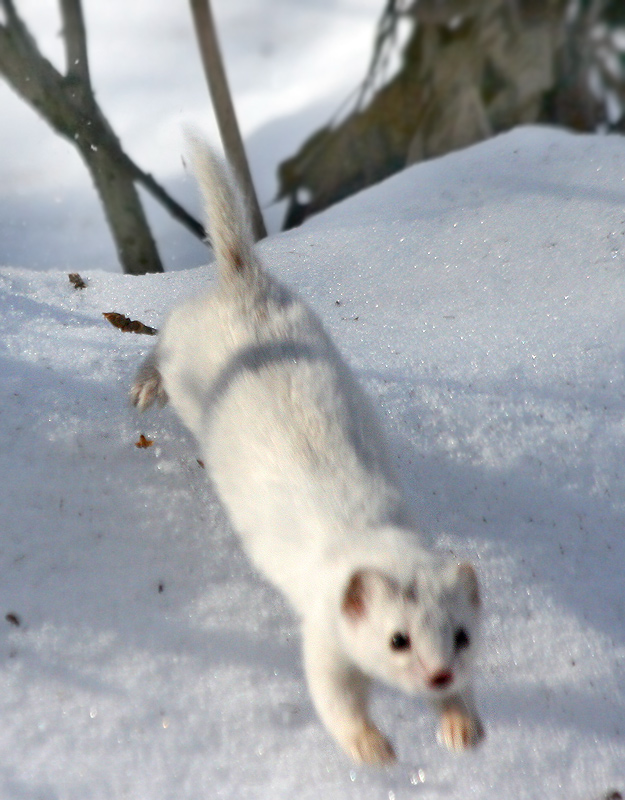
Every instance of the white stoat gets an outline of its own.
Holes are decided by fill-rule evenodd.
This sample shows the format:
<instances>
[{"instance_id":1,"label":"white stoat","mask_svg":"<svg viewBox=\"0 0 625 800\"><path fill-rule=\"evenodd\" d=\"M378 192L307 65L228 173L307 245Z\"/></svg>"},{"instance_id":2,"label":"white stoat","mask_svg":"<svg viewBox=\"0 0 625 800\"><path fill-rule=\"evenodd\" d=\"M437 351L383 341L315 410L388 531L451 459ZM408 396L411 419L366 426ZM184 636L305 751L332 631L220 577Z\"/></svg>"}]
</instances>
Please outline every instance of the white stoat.
<instances>
[{"instance_id":1,"label":"white stoat","mask_svg":"<svg viewBox=\"0 0 625 800\"><path fill-rule=\"evenodd\" d=\"M169 401L196 438L213 483L251 560L286 595L302 619L304 663L310 692L318 714L338 743L357 761L379 764L394 760L393 748L368 716L368 689L372 677L411 694L424 691L441 713L441 736L449 748L462 749L475 745L484 734L471 694L470 674L478 632L480 604L478 584L473 567L436 556L421 545L372 407L318 319L302 300L265 272L254 246L243 201L223 162L199 139L189 137L190 158L202 192L219 273L218 291L183 303L169 315L155 347L139 371L131 392L132 400L142 410L156 400Z\"/></svg>"}]
</instances>

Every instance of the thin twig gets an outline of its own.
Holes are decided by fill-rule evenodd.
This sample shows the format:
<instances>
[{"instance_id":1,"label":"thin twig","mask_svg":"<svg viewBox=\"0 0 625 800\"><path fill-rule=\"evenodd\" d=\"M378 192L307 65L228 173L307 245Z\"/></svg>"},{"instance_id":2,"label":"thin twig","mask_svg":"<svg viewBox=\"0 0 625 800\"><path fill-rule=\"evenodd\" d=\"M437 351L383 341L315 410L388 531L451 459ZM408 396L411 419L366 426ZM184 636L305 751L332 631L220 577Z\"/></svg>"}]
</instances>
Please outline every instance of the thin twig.
<instances>
[{"instance_id":1,"label":"thin twig","mask_svg":"<svg viewBox=\"0 0 625 800\"><path fill-rule=\"evenodd\" d=\"M15 21L19 19L18 15L13 4L12 0L2 0L2 4L4 8L7 18L8 26L12 25Z\"/></svg>"},{"instance_id":2,"label":"thin twig","mask_svg":"<svg viewBox=\"0 0 625 800\"><path fill-rule=\"evenodd\" d=\"M210 241L207 233L203 225L181 206L154 178L151 174L144 172L126 155L126 163L136 181L158 201L164 206L171 216L175 218L195 236L210 246Z\"/></svg>"},{"instance_id":3,"label":"thin twig","mask_svg":"<svg viewBox=\"0 0 625 800\"><path fill-rule=\"evenodd\" d=\"M67 77L79 80L83 86L83 90L90 89L91 83L90 79L85 28L81 0L60 0L61 12L63 20L63 34L65 45L67 68Z\"/></svg>"},{"instance_id":4,"label":"thin twig","mask_svg":"<svg viewBox=\"0 0 625 800\"><path fill-rule=\"evenodd\" d=\"M205 74L208 84L224 148L229 161L242 185L243 190L250 205L254 235L257 240L266 237L266 230L253 183L229 88L220 50L209 0L190 0L191 11Z\"/></svg>"}]
</instances>

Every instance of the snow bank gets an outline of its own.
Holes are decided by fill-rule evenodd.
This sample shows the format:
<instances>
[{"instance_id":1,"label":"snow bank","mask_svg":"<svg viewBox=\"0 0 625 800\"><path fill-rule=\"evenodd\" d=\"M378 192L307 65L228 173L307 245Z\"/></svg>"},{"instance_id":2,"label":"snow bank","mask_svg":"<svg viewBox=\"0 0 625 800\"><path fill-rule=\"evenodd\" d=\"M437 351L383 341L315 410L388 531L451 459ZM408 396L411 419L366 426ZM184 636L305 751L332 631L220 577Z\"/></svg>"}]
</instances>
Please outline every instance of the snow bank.
<instances>
[{"instance_id":1,"label":"snow bank","mask_svg":"<svg viewBox=\"0 0 625 800\"><path fill-rule=\"evenodd\" d=\"M625 147L621 139L573 136L543 129L525 129L409 170L333 208L297 230L262 243L270 267L314 304L386 417L401 470L413 488L425 534L439 547L477 562L484 586L486 618L477 692L489 738L477 752L457 758L436 745L434 717L422 702L379 689L374 713L396 743L400 763L388 772L354 768L337 750L313 715L300 666L297 625L281 598L250 569L212 493L191 439L166 408L140 417L126 404L130 377L152 340L111 328L101 313L114 310L158 328L169 306L213 281L206 268L140 278L84 270L87 289L73 290L65 273L41 273L6 267L0 270L0 453L2 525L0 563L0 798L54 800L185 798L491 798L593 800L625 784L625 595L623 589L625 497L624 349L625 307ZM135 447L141 433L154 442L148 449Z\"/></svg>"}]
</instances>

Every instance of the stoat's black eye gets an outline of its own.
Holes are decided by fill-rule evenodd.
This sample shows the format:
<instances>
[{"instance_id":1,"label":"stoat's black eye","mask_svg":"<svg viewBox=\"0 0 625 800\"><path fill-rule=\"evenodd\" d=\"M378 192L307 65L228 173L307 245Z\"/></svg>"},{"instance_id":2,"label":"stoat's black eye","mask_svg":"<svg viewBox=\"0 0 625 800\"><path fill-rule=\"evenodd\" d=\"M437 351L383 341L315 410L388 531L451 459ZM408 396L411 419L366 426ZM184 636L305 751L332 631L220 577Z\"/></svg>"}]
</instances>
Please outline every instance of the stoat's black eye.
<instances>
[{"instance_id":1,"label":"stoat's black eye","mask_svg":"<svg viewBox=\"0 0 625 800\"><path fill-rule=\"evenodd\" d=\"M410 641L410 637L406 634L402 632L396 632L391 638L390 642L390 646L392 650L397 651L404 651L410 649L411 644Z\"/></svg>"},{"instance_id":2,"label":"stoat's black eye","mask_svg":"<svg viewBox=\"0 0 625 800\"><path fill-rule=\"evenodd\" d=\"M464 628L458 628L455 633L454 638L454 645L457 650L462 649L468 647L470 643L470 639L468 634Z\"/></svg>"}]
</instances>

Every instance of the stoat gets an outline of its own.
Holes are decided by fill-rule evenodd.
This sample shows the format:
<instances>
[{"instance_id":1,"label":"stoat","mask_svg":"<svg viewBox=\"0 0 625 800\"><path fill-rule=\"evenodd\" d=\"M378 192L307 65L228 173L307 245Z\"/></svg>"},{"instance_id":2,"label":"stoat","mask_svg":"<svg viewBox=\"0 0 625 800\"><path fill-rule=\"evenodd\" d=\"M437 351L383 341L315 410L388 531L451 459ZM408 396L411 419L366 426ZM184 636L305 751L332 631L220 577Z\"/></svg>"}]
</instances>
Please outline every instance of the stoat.
<instances>
[{"instance_id":1,"label":"stoat","mask_svg":"<svg viewBox=\"0 0 625 800\"><path fill-rule=\"evenodd\" d=\"M219 278L216 292L191 299L173 310L161 331L156 346L140 368L131 391L132 401L143 411L155 401L169 402L196 438L210 476L248 555L259 570L283 592L301 618L305 671L312 700L327 729L353 760L380 765L395 760L393 748L368 715L368 693L371 679L380 680L411 695L424 691L441 715L441 738L450 749L459 750L474 746L484 733L472 696L471 672L478 635L480 599L477 576L469 563L458 564L423 548L373 408L318 318L301 299L267 273L254 246L244 202L223 161L198 138L190 136L190 158L201 189Z\"/></svg>"}]
</instances>

